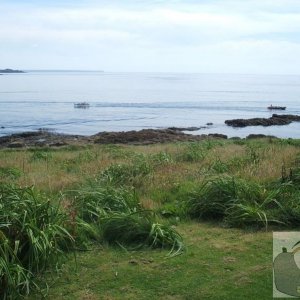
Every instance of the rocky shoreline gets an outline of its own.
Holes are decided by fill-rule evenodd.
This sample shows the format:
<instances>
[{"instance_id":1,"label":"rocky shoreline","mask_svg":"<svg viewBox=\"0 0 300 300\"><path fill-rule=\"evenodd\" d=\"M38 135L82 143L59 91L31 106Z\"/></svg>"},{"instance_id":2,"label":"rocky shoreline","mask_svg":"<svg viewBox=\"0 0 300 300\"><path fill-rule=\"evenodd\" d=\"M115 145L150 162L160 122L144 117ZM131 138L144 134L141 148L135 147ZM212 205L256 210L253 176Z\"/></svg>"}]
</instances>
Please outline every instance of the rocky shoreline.
<instances>
[{"instance_id":1,"label":"rocky shoreline","mask_svg":"<svg viewBox=\"0 0 300 300\"><path fill-rule=\"evenodd\" d=\"M300 122L300 116L296 115L283 115L273 114L272 117L268 118L260 118L242 119L238 119L226 120L225 122L228 126L237 127L258 126L272 126L276 125L278 126L287 125L293 122Z\"/></svg>"},{"instance_id":2,"label":"rocky shoreline","mask_svg":"<svg viewBox=\"0 0 300 300\"><path fill-rule=\"evenodd\" d=\"M184 132L196 131L204 127L170 127L165 129L145 129L138 131L108 132L100 132L94 135L89 136L75 135L59 134L43 129L36 131L26 132L4 136L0 137L0 148L15 148L38 147L58 147L70 145L103 144L127 144L144 145L158 143L183 142L194 141L199 141L210 138L228 139L226 135L217 133L211 134L192 135ZM269 118L234 119L224 121L229 126L235 127L258 126L288 125L293 122L300 122L300 116L296 115L282 115L274 114ZM246 139L263 138L277 138L274 136L259 134L251 134L246 137ZM238 137L233 137L230 139L241 139ZM206 125L212 125L210 123Z\"/></svg>"},{"instance_id":3,"label":"rocky shoreline","mask_svg":"<svg viewBox=\"0 0 300 300\"><path fill-rule=\"evenodd\" d=\"M175 129L144 129L139 131L109 132L101 132L91 136L73 135L59 134L43 130L19 133L0 137L0 149L7 148L14 148L47 147L77 146L81 146L91 144L122 144L145 145L159 143L184 142L190 142L211 139L227 139L228 137L223 134L210 134L194 135L183 133L182 131ZM251 134L246 138L277 138L273 136ZM230 139L240 139L237 136Z\"/></svg>"}]
</instances>

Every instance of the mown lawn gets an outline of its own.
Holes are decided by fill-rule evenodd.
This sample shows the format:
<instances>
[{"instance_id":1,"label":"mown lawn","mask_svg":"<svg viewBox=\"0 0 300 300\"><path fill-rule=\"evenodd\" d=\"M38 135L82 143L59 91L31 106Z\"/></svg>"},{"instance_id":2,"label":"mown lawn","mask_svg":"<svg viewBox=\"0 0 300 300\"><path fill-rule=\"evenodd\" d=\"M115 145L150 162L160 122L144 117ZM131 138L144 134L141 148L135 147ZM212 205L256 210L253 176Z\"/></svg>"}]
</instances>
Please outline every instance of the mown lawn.
<instances>
[{"instance_id":1,"label":"mown lawn","mask_svg":"<svg viewBox=\"0 0 300 300\"><path fill-rule=\"evenodd\" d=\"M247 232L236 229L225 229L215 225L191 222L187 222L176 227L182 234L188 250L183 254L172 258L166 258L167 251L155 250L129 251L105 246L93 247L90 251L77 254L77 266L71 257L63 267L58 278L53 279L49 292L49 299L271 299L272 295L272 234L268 232Z\"/></svg>"}]
</instances>

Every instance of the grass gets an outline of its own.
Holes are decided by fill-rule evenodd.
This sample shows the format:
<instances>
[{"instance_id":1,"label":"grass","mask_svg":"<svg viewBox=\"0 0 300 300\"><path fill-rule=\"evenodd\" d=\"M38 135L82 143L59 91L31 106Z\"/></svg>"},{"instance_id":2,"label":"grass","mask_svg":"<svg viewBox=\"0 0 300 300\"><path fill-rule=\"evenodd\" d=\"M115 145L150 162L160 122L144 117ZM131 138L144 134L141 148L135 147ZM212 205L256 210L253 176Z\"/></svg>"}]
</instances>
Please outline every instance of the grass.
<instances>
[{"instance_id":1,"label":"grass","mask_svg":"<svg viewBox=\"0 0 300 300\"><path fill-rule=\"evenodd\" d=\"M283 191L286 191L286 185L279 185L275 188L269 190L264 186L255 182L247 181L238 178L226 176L221 176L207 180L201 184L196 190L192 192L186 204L188 214L194 218L205 219L222 220L226 224L239 227L253 225L258 226L263 225L267 229L268 223L281 223L282 215L285 215L285 203L280 203L282 200L286 202L286 195L283 195Z\"/></svg>"},{"instance_id":2,"label":"grass","mask_svg":"<svg viewBox=\"0 0 300 300\"><path fill-rule=\"evenodd\" d=\"M38 273L43 271L49 266L58 263L59 256L72 245L73 239L65 227L66 217L64 213L59 211L59 208L52 205L49 200L44 199L31 188L20 189L13 186L1 185L0 190L1 209L0 212L0 237L1 235L0 248L1 257L0 264L0 295L2 299L16 298L24 294L28 294L32 288L38 287L34 280L34 273Z\"/></svg>"},{"instance_id":3,"label":"grass","mask_svg":"<svg viewBox=\"0 0 300 300\"><path fill-rule=\"evenodd\" d=\"M100 249L96 248L87 253L79 253L77 257L77 268L71 263L65 264L59 276L53 283L49 290L49 299L179 299L242 299L246 297L250 299L272 299L272 272L271 268L272 256L272 235L268 232L259 232L255 233L247 232L237 229L224 229L212 224L201 224L193 222L186 222L180 225L180 232L189 248L186 254L169 259L165 258L166 250L153 250L125 251L119 248L104 247Z\"/></svg>"},{"instance_id":4,"label":"grass","mask_svg":"<svg viewBox=\"0 0 300 300\"><path fill-rule=\"evenodd\" d=\"M2 241L10 241L1 244L2 253L1 258L7 258L0 271L0 279L10 270L10 284L21 295L44 285L46 281L49 285L48 299L240 299L246 296L251 299L266 299L271 297L272 285L272 245L271 230L297 230L300 224L300 179L300 142L296 140L283 140L262 139L228 141L208 140L202 142L139 146L102 145L54 149L0 150L0 179L13 189L11 198L22 204L10 206L11 200L1 200L3 219L16 214L14 224L30 223L29 218L39 228L37 215L53 216L49 219L62 228L61 237L43 229L52 242L53 248L41 255L32 248L26 248L30 255L13 255L19 246L7 232L7 222L1 219ZM47 274L51 260L59 263L62 254L67 257L63 264L57 264L58 274ZM33 237L44 250L43 235L36 230ZM27 299L40 299L40 292L31 292ZM24 236L30 236L27 225L21 227ZM26 207L27 199L37 204L34 208ZM0 285L5 286L9 281L7 277ZM31 257L31 268L25 258ZM37 214L23 214L36 210ZM49 228L47 224L40 228ZM73 257L76 253L76 265ZM27 186L34 186L33 190Z\"/></svg>"}]
</instances>

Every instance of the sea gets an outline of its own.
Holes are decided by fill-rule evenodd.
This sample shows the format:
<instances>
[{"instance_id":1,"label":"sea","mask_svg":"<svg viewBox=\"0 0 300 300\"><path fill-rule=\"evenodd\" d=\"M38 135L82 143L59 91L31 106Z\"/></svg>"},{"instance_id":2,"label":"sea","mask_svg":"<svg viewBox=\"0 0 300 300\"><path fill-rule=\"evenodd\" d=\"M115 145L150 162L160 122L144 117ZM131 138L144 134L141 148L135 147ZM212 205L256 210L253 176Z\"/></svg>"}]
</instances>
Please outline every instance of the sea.
<instances>
[{"instance_id":1,"label":"sea","mask_svg":"<svg viewBox=\"0 0 300 300\"><path fill-rule=\"evenodd\" d=\"M41 129L60 133L86 135L90 135L106 131L120 131L139 130L149 128L157 129L172 127L201 127L201 129L188 133L197 134L222 133L232 137L245 137L249 134L260 134L273 135L284 138L300 138L300 121L284 126L233 128L225 125L224 121L228 119L262 117L269 118L273 113L300 114L300 75L259 75L227 74L173 73L138 73L87 71L39 71L29 70L25 73L6 74L0 75L0 136L27 131L33 131ZM270 105L287 106L286 111L270 111L266 108ZM73 107L75 103L86 102L90 104L87 109Z\"/></svg>"}]
</instances>

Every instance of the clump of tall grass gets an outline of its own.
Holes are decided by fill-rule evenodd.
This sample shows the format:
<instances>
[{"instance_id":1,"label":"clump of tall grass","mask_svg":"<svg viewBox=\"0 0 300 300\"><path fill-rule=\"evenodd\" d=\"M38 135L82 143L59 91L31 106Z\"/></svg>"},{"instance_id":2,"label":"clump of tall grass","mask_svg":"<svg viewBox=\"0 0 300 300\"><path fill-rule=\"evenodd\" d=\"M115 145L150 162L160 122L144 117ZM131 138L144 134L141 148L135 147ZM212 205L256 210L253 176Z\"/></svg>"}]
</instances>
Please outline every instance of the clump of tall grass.
<instances>
[{"instance_id":1,"label":"clump of tall grass","mask_svg":"<svg viewBox=\"0 0 300 300\"><path fill-rule=\"evenodd\" d=\"M229 165L225 162L224 162L219 158L217 158L212 164L210 167L210 169L217 173L224 173L229 171Z\"/></svg>"},{"instance_id":2,"label":"clump of tall grass","mask_svg":"<svg viewBox=\"0 0 300 300\"><path fill-rule=\"evenodd\" d=\"M116 243L125 246L130 246L139 247L144 246L168 248L172 249L170 255L180 252L183 248L182 238L173 228L168 225L158 223L154 213L148 210L146 212L142 207L135 192L132 188L118 188L108 185L101 186L98 182L72 192L77 209L79 225L82 220L86 224L90 224L98 233L98 239L104 241L111 243Z\"/></svg>"},{"instance_id":3,"label":"clump of tall grass","mask_svg":"<svg viewBox=\"0 0 300 300\"><path fill-rule=\"evenodd\" d=\"M263 186L257 183L241 179L227 176L213 178L208 180L190 194L189 198L186 204L187 208L187 212L192 218L207 219L215 219L223 221L228 225L240 227L250 225L261 225L267 227L269 222L280 223L280 218L275 218L275 212L282 209L279 199L281 199L281 188L274 190L268 190Z\"/></svg>"},{"instance_id":4,"label":"clump of tall grass","mask_svg":"<svg viewBox=\"0 0 300 300\"><path fill-rule=\"evenodd\" d=\"M129 214L113 214L102 219L102 226L103 238L110 243L114 243L122 245L131 245L136 249L146 246L153 248L171 248L169 255L173 256L181 252L184 248L182 238L172 227L155 222L155 219L149 211L141 211Z\"/></svg>"},{"instance_id":5,"label":"clump of tall grass","mask_svg":"<svg viewBox=\"0 0 300 300\"><path fill-rule=\"evenodd\" d=\"M137 156L132 163L113 164L108 167L103 171L101 173L98 179L103 182L115 185L135 185L139 184L141 180L152 172L152 167L144 156Z\"/></svg>"},{"instance_id":6,"label":"clump of tall grass","mask_svg":"<svg viewBox=\"0 0 300 300\"><path fill-rule=\"evenodd\" d=\"M86 150L82 152L81 152L77 155L75 159L77 162L78 163L90 162L98 159L99 155L99 153L98 152L94 152L90 150Z\"/></svg>"},{"instance_id":7,"label":"clump of tall grass","mask_svg":"<svg viewBox=\"0 0 300 300\"><path fill-rule=\"evenodd\" d=\"M249 144L246 148L246 150L248 161L254 164L258 164L261 160L262 158L262 154L259 147L251 144Z\"/></svg>"},{"instance_id":8,"label":"clump of tall grass","mask_svg":"<svg viewBox=\"0 0 300 300\"><path fill-rule=\"evenodd\" d=\"M42 150L35 150L30 157L30 161L47 161L51 159L52 157L52 153L48 151Z\"/></svg>"},{"instance_id":9,"label":"clump of tall grass","mask_svg":"<svg viewBox=\"0 0 300 300\"><path fill-rule=\"evenodd\" d=\"M193 181L184 181L182 182L174 183L170 188L164 187L158 187L152 191L151 195L151 199L157 203L159 203L159 207L156 210L159 214L166 218L186 219L186 213L185 202L189 199L190 191L195 189L196 185Z\"/></svg>"},{"instance_id":10,"label":"clump of tall grass","mask_svg":"<svg viewBox=\"0 0 300 300\"><path fill-rule=\"evenodd\" d=\"M106 186L102 186L96 183L89 186L80 188L72 193L75 195L75 205L79 213L79 217L88 222L97 222L101 218L116 212L131 213L137 211L140 207L137 195L132 188L118 188L107 185Z\"/></svg>"},{"instance_id":11,"label":"clump of tall grass","mask_svg":"<svg viewBox=\"0 0 300 300\"><path fill-rule=\"evenodd\" d=\"M162 151L161 152L151 155L150 159L152 163L156 166L162 166L170 164L172 164L174 161L172 157L169 153Z\"/></svg>"},{"instance_id":12,"label":"clump of tall grass","mask_svg":"<svg viewBox=\"0 0 300 300\"><path fill-rule=\"evenodd\" d=\"M277 211L277 215L284 224L290 227L296 226L300 226L300 188L298 178L292 174L289 181L276 183L281 186L281 209Z\"/></svg>"},{"instance_id":13,"label":"clump of tall grass","mask_svg":"<svg viewBox=\"0 0 300 300\"><path fill-rule=\"evenodd\" d=\"M19 169L15 167L0 167L0 179L9 179L14 180L20 178L22 174L22 171Z\"/></svg>"},{"instance_id":14,"label":"clump of tall grass","mask_svg":"<svg viewBox=\"0 0 300 300\"><path fill-rule=\"evenodd\" d=\"M132 158L130 157L134 156L134 152L119 145L111 144L107 144L109 145L102 145L102 150L104 153L108 153L109 157L113 159L121 159Z\"/></svg>"},{"instance_id":15,"label":"clump of tall grass","mask_svg":"<svg viewBox=\"0 0 300 300\"><path fill-rule=\"evenodd\" d=\"M28 294L31 288L36 286L34 282L34 273L43 271L50 265L55 265L59 260L60 255L73 243L73 239L65 227L67 216L60 211L59 207L54 206L46 199L32 188L20 188L1 184L0 189L0 294L1 299L17 298L23 294Z\"/></svg>"},{"instance_id":16,"label":"clump of tall grass","mask_svg":"<svg viewBox=\"0 0 300 300\"><path fill-rule=\"evenodd\" d=\"M205 148L205 144L200 142L191 142L186 144L185 145L184 150L178 153L176 159L177 161L186 162L196 162L204 160L207 154L209 149L206 146Z\"/></svg>"}]
</instances>

